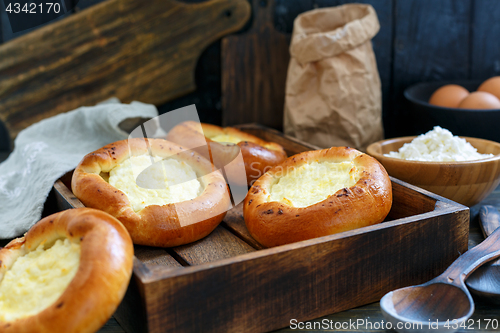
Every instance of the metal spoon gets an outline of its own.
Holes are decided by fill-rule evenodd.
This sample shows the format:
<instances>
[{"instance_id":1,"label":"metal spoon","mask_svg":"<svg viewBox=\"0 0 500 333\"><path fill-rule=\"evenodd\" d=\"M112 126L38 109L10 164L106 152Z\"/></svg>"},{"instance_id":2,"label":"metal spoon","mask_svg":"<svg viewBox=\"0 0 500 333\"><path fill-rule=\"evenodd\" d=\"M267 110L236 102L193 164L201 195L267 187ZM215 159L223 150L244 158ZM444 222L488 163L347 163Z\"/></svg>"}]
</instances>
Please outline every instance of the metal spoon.
<instances>
[{"instance_id":1,"label":"metal spoon","mask_svg":"<svg viewBox=\"0 0 500 333\"><path fill-rule=\"evenodd\" d=\"M500 260L496 260L480 267L466 279L466 284L472 294L480 298L495 304L500 304ZM500 227L500 212L493 206L488 205L480 207L479 217L480 225L484 236L487 237L496 229Z\"/></svg>"},{"instance_id":2,"label":"metal spoon","mask_svg":"<svg viewBox=\"0 0 500 333\"><path fill-rule=\"evenodd\" d=\"M464 280L478 267L487 262L500 256L500 227L480 244L461 255L444 273L430 281L421 285L402 288L388 293L381 299L380 304L383 315L397 332L454 332L459 328L460 324L468 320L474 311L474 303L470 293L465 286Z\"/></svg>"}]
</instances>

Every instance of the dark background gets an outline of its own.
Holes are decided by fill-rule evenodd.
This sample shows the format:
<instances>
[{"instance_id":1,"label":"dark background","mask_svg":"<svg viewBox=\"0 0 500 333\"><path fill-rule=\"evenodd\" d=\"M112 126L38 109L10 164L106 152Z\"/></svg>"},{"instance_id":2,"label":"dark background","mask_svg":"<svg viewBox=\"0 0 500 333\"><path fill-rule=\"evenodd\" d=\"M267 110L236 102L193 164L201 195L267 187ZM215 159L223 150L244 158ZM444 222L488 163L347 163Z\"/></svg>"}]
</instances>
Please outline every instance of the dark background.
<instances>
[{"instance_id":1,"label":"dark background","mask_svg":"<svg viewBox=\"0 0 500 333\"><path fill-rule=\"evenodd\" d=\"M403 99L403 90L415 82L460 79L483 80L496 75L500 75L500 1L496 0L371 0L358 2L372 4L378 15L381 27L373 42L383 89L383 115L386 137L391 137L412 134L408 116L408 106ZM162 105L158 106L161 113L192 104L196 105L202 121L217 124L222 124L221 87L221 45L220 40L207 48L199 60L196 71L197 91ZM276 30L289 36L291 34L295 17L302 12L319 7L333 6L356 1L328 0L274 0L274 26ZM34 29L13 33L6 16L6 12L2 10L0 18L0 43L4 43ZM72 11L58 18L60 19L100 2L99 0L82 0L71 4ZM8 143L4 129L0 129L0 150L8 150ZM253 4L267 6L268 0L249 1ZM204 0L184 0L184 2L201 2ZM247 28L252 25L249 21Z\"/></svg>"}]
</instances>

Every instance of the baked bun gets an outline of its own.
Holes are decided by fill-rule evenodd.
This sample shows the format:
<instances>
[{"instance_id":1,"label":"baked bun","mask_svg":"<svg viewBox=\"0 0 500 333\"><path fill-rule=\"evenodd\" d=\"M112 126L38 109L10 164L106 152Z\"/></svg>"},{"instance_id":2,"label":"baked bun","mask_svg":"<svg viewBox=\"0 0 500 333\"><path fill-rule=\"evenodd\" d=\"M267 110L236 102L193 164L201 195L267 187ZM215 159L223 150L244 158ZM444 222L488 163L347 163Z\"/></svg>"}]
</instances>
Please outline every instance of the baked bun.
<instances>
[{"instance_id":1,"label":"baked bun","mask_svg":"<svg viewBox=\"0 0 500 333\"><path fill-rule=\"evenodd\" d=\"M101 211L88 208L78 208L57 213L40 220L22 237L12 241L0 250L0 332L33 332L40 333L95 332L110 318L123 298L132 274L133 262L133 245L129 234L120 222L111 216Z\"/></svg>"},{"instance_id":2,"label":"baked bun","mask_svg":"<svg viewBox=\"0 0 500 333\"><path fill-rule=\"evenodd\" d=\"M163 247L172 247L196 241L206 236L217 227L230 207L230 198L226 183L222 175L210 162L194 152L162 139L147 139L138 138L115 142L85 156L75 170L72 179L72 190L75 195L85 206L100 209L119 219L129 232L135 244ZM137 173L141 172L140 163L152 163L150 152L156 160L173 164L165 171L168 182L182 180L181 184L167 186L163 179L164 189L144 188L136 184Z\"/></svg>"},{"instance_id":3,"label":"baked bun","mask_svg":"<svg viewBox=\"0 0 500 333\"><path fill-rule=\"evenodd\" d=\"M244 167L246 172L246 180L248 185L250 185L273 166L282 162L286 159L287 155L282 146L273 142L268 142L252 135L231 127L224 128L214 125L202 123L201 124L193 121L188 121L180 124L171 129L167 136L167 140L189 147L195 147L207 141L211 150L212 160L225 160L224 156L227 156L227 147L222 143L232 143L238 145L242 154ZM242 166L237 160L233 163L228 164L225 168L228 178L239 183L238 175L241 173Z\"/></svg>"},{"instance_id":4,"label":"baked bun","mask_svg":"<svg viewBox=\"0 0 500 333\"><path fill-rule=\"evenodd\" d=\"M247 194L244 204L244 220L251 235L263 246L270 247L337 233L382 222L390 211L392 204L392 188L388 174L381 164L373 158L352 148L342 147L335 147L328 149L304 152L291 157L279 165L274 167L255 182Z\"/></svg>"}]
</instances>

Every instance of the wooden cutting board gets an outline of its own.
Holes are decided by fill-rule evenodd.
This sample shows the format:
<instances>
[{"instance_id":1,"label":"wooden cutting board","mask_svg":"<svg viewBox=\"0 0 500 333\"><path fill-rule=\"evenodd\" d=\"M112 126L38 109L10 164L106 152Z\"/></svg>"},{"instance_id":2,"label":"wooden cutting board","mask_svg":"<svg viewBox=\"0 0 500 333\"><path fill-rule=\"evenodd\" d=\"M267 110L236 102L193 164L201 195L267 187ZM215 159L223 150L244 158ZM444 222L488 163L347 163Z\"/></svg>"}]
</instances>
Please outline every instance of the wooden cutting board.
<instances>
[{"instance_id":1,"label":"wooden cutting board","mask_svg":"<svg viewBox=\"0 0 500 333\"><path fill-rule=\"evenodd\" d=\"M0 46L0 119L5 123L11 138L15 137L20 130L42 119L86 105L92 105L113 96L124 102L136 100L157 105L195 90L194 72L198 57L208 45L225 35L241 28L250 17L250 6L246 0L216 0L195 4L186 4L171 0L108 0L58 22L49 25L6 43Z\"/></svg>"}]
</instances>

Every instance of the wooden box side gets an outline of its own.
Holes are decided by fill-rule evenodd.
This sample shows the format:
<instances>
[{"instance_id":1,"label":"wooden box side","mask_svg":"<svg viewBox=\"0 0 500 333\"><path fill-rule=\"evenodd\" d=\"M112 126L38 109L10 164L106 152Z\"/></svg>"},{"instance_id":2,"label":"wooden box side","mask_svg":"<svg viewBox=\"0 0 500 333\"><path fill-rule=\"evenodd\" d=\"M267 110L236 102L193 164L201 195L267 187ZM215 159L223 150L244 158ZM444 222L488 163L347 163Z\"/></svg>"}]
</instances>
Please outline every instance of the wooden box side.
<instances>
[{"instance_id":1,"label":"wooden box side","mask_svg":"<svg viewBox=\"0 0 500 333\"><path fill-rule=\"evenodd\" d=\"M468 226L468 210L450 206L438 215L403 223L397 220L366 228L362 232L354 231L255 252L214 263L191 267L167 274L159 270L142 278L148 316L148 325L150 332L180 331L229 332L262 332L289 326L291 319L303 321L377 301L388 291L411 284L422 283L438 275L462 253L467 250Z\"/></svg>"}]
</instances>

